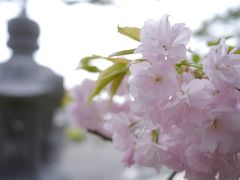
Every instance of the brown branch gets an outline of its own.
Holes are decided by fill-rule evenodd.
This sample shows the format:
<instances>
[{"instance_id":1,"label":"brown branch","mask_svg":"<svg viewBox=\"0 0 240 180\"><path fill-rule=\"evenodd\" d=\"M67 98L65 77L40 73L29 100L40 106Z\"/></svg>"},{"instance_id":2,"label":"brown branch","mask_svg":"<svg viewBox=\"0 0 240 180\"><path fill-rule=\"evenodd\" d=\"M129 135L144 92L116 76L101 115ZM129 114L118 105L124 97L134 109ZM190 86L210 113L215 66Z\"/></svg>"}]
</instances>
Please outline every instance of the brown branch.
<instances>
[{"instance_id":1,"label":"brown branch","mask_svg":"<svg viewBox=\"0 0 240 180\"><path fill-rule=\"evenodd\" d=\"M95 130L92 130L88 129L87 131L103 139L104 140L108 141L112 141L113 140L109 137ZM177 173L178 172L172 172L170 176L169 176L167 180L173 180L173 179Z\"/></svg>"},{"instance_id":2,"label":"brown branch","mask_svg":"<svg viewBox=\"0 0 240 180\"><path fill-rule=\"evenodd\" d=\"M93 134L98 136L104 140L108 141L112 141L113 140L109 137L95 130L92 130L88 129L87 131Z\"/></svg>"},{"instance_id":3,"label":"brown branch","mask_svg":"<svg viewBox=\"0 0 240 180\"><path fill-rule=\"evenodd\" d=\"M178 172L172 172L172 173L167 180L173 180L173 179L177 173Z\"/></svg>"}]
</instances>

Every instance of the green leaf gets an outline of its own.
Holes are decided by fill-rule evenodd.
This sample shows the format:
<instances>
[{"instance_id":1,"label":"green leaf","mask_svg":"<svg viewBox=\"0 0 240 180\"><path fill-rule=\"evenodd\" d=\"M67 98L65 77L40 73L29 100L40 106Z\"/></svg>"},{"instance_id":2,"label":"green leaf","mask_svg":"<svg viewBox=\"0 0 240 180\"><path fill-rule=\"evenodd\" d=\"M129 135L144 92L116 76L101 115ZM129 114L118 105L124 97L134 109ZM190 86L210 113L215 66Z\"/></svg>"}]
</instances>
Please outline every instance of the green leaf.
<instances>
[{"instance_id":1,"label":"green leaf","mask_svg":"<svg viewBox=\"0 0 240 180\"><path fill-rule=\"evenodd\" d=\"M119 74L128 72L128 68L127 64L119 63L117 64L115 64L110 67L116 68L116 69L110 72L107 73L109 74L104 74L104 77L101 78L106 79L108 79L106 78L112 77ZM116 67L113 67L114 66Z\"/></svg>"},{"instance_id":2,"label":"green leaf","mask_svg":"<svg viewBox=\"0 0 240 180\"><path fill-rule=\"evenodd\" d=\"M100 57L94 56L88 56L86 57L85 57L80 60L80 65L76 68L79 69L83 69L90 72L101 72L101 70L96 66L90 65L90 63L91 61L99 58Z\"/></svg>"},{"instance_id":3,"label":"green leaf","mask_svg":"<svg viewBox=\"0 0 240 180\"><path fill-rule=\"evenodd\" d=\"M208 41L207 44L209 46L215 46L219 44L221 40L221 38L218 39L213 41ZM232 38L232 36L231 36L227 36L223 38L228 39Z\"/></svg>"},{"instance_id":4,"label":"green leaf","mask_svg":"<svg viewBox=\"0 0 240 180\"><path fill-rule=\"evenodd\" d=\"M183 71L182 64L180 63L175 65L176 72L180 75L184 74L183 73Z\"/></svg>"},{"instance_id":5,"label":"green leaf","mask_svg":"<svg viewBox=\"0 0 240 180\"><path fill-rule=\"evenodd\" d=\"M120 74L128 72L128 64L126 63L118 63L114 64L105 70L101 72L96 82L96 85L89 98L89 102L91 102L93 98L97 95L112 81Z\"/></svg>"},{"instance_id":6,"label":"green leaf","mask_svg":"<svg viewBox=\"0 0 240 180\"><path fill-rule=\"evenodd\" d=\"M116 52L110 55L109 56L109 57L120 56L134 54L135 49L130 49L128 50L124 50Z\"/></svg>"},{"instance_id":7,"label":"green leaf","mask_svg":"<svg viewBox=\"0 0 240 180\"><path fill-rule=\"evenodd\" d=\"M116 77L112 82L110 92L111 96L111 100L112 98L116 93L122 82L124 78L127 73L128 72L123 72L125 73L122 73L116 76Z\"/></svg>"},{"instance_id":8,"label":"green leaf","mask_svg":"<svg viewBox=\"0 0 240 180\"><path fill-rule=\"evenodd\" d=\"M122 58L118 58L106 57L98 55L94 55L94 57L96 57L98 59L104 59L110 61L114 63L128 63L129 60Z\"/></svg>"},{"instance_id":9,"label":"green leaf","mask_svg":"<svg viewBox=\"0 0 240 180\"><path fill-rule=\"evenodd\" d=\"M197 54L193 54L192 56L192 60L194 64L198 64L200 61L200 56Z\"/></svg>"},{"instance_id":10,"label":"green leaf","mask_svg":"<svg viewBox=\"0 0 240 180\"><path fill-rule=\"evenodd\" d=\"M240 49L238 49L238 50L233 53L235 54L240 54Z\"/></svg>"},{"instance_id":11,"label":"green leaf","mask_svg":"<svg viewBox=\"0 0 240 180\"><path fill-rule=\"evenodd\" d=\"M219 44L220 43L220 39L213 41L208 41L207 44L209 46L215 46Z\"/></svg>"},{"instance_id":12,"label":"green leaf","mask_svg":"<svg viewBox=\"0 0 240 180\"><path fill-rule=\"evenodd\" d=\"M228 53L229 53L236 47L230 46L229 46L228 49ZM240 49L238 49L233 53L236 54L240 54Z\"/></svg>"},{"instance_id":13,"label":"green leaf","mask_svg":"<svg viewBox=\"0 0 240 180\"><path fill-rule=\"evenodd\" d=\"M157 143L158 143L159 136L160 134L160 130L158 129L154 129L156 130L152 130L151 134L152 138L152 142Z\"/></svg>"},{"instance_id":14,"label":"green leaf","mask_svg":"<svg viewBox=\"0 0 240 180\"><path fill-rule=\"evenodd\" d=\"M119 27L118 25L118 32L137 41L140 41L140 28L134 27Z\"/></svg>"},{"instance_id":15,"label":"green leaf","mask_svg":"<svg viewBox=\"0 0 240 180\"><path fill-rule=\"evenodd\" d=\"M228 49L227 53L229 53L235 48L233 46L229 46Z\"/></svg>"},{"instance_id":16,"label":"green leaf","mask_svg":"<svg viewBox=\"0 0 240 180\"><path fill-rule=\"evenodd\" d=\"M179 63L175 65L175 69L178 74L181 75L182 75L185 70L186 72L186 67L194 67L194 68L202 70L202 65L200 64L196 64L190 63L186 60L184 60Z\"/></svg>"}]
</instances>

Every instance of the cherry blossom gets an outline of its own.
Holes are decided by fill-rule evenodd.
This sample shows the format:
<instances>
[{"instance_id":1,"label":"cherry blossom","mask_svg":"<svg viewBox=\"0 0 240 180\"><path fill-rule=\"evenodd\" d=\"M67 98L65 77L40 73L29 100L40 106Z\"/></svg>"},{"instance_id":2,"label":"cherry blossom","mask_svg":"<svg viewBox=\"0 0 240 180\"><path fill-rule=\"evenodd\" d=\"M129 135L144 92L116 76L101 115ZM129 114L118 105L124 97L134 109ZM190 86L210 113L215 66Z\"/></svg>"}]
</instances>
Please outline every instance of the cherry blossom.
<instances>
[{"instance_id":1,"label":"cherry blossom","mask_svg":"<svg viewBox=\"0 0 240 180\"><path fill-rule=\"evenodd\" d=\"M95 83L94 81L89 80L85 80L82 84L77 86L72 89L72 93L73 101L68 108L68 111L71 117L70 118L72 119L78 124L82 127L90 130L99 132L105 135L105 136L109 136L109 134L104 128L105 121L107 120L110 113L113 113L126 112L130 109L128 100L122 103L113 102L112 104L109 103L109 99L104 99L98 98L96 99L91 103L88 102L88 98L89 94L93 88Z\"/></svg>"},{"instance_id":2,"label":"cherry blossom","mask_svg":"<svg viewBox=\"0 0 240 180\"><path fill-rule=\"evenodd\" d=\"M191 33L190 29L186 27L183 23L176 24L171 26L168 19L168 15L164 15L159 21L151 20L146 21L141 31L141 40L142 44L138 47L136 51L142 54L145 60L149 61L153 63L158 63L167 59L172 61L175 63L182 60L186 57L186 46L190 38Z\"/></svg>"},{"instance_id":3,"label":"cherry blossom","mask_svg":"<svg viewBox=\"0 0 240 180\"><path fill-rule=\"evenodd\" d=\"M204 71L207 75L210 81L214 82L213 83L219 91L225 91L229 92L229 90L235 90L236 87L239 87L240 79L240 63L239 58L240 60L240 55L235 54L231 53L228 54L228 49L225 43L225 39L221 39L219 46L212 49L210 51L206 58L202 61Z\"/></svg>"},{"instance_id":4,"label":"cherry blossom","mask_svg":"<svg viewBox=\"0 0 240 180\"><path fill-rule=\"evenodd\" d=\"M74 118L82 127L100 132L112 138L114 147L123 153L122 162L128 166L135 164L153 168L159 171L163 165L168 167L177 172L185 171L185 177L189 180L238 180L240 176L240 81L240 57L235 50L230 51L223 38L217 46L212 48L199 64L186 63L181 65L187 66L187 70L179 73L175 68L186 58L186 46L190 39L191 30L181 23L171 26L166 14L159 21L147 20L140 32L141 43L135 51L143 56L143 60L128 64L130 73L123 82L118 95L124 99L123 104L116 101L109 102L109 98L95 98L91 104L87 105L87 97L93 86L93 82L86 81L81 85L73 89L74 100L70 107L71 113ZM200 77L195 77L192 68L197 68L204 74Z\"/></svg>"}]
</instances>

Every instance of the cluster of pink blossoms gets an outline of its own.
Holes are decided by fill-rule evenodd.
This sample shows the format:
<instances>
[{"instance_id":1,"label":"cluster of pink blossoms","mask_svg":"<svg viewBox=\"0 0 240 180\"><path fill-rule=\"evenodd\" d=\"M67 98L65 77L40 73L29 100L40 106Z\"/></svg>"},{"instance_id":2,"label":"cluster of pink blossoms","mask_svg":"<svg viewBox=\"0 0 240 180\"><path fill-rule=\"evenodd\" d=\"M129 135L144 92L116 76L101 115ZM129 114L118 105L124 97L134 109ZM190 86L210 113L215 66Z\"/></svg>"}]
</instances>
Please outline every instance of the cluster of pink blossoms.
<instances>
[{"instance_id":1,"label":"cluster of pink blossoms","mask_svg":"<svg viewBox=\"0 0 240 180\"><path fill-rule=\"evenodd\" d=\"M108 121L101 118L102 127L98 130L106 132L112 138L114 146L124 153L123 162L128 166L135 164L154 168L159 171L162 165L166 166L177 172L185 171L187 180L213 180L217 179L226 180L239 180L240 174L240 91L240 55L234 53L233 49L230 53L223 38L217 46L212 48L205 58L201 62L202 69L205 74L201 79L195 78L191 70L186 71L182 74L177 73L175 65L186 58L186 45L190 39L191 33L190 29L181 23L170 26L168 16L163 16L160 21L148 20L141 30L141 44L136 50L137 53L141 53L145 61L139 63L135 63L130 66L131 75L128 80L129 96L126 101L130 108L124 108L116 110L109 110L101 103L98 109L103 109L110 114ZM96 119L92 121L93 117L88 117L87 128L89 128ZM83 109L79 110L79 106L77 106L76 112L82 112L78 117L87 118L83 114ZM100 110L95 110L95 114L89 109L91 116L95 115Z\"/></svg>"},{"instance_id":2,"label":"cluster of pink blossoms","mask_svg":"<svg viewBox=\"0 0 240 180\"><path fill-rule=\"evenodd\" d=\"M73 97L74 101L69 105L68 110L70 118L74 120L79 126L88 130L92 132L101 133L102 136L106 138L111 138L111 134L107 131L105 130L104 126L105 122L109 120L111 118L111 114L115 114L121 112L126 112L130 111L129 101L125 100L123 103L119 103L114 101L111 103L109 103L109 98L103 98L101 97L95 98L93 102L89 103L88 100L89 94L92 90L94 88L95 82L95 81L90 80L86 79L82 84L74 87L71 92L71 96ZM124 96L125 92L122 90L123 91L119 94Z\"/></svg>"}]
</instances>

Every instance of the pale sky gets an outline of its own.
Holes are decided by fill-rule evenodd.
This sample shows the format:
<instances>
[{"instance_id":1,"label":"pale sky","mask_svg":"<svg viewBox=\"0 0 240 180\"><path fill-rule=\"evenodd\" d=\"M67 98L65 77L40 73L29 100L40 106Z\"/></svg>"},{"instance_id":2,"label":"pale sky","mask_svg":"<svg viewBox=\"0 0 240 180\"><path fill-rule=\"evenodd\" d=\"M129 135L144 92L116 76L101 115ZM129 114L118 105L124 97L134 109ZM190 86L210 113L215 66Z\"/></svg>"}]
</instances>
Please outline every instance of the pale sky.
<instances>
[{"instance_id":1,"label":"pale sky","mask_svg":"<svg viewBox=\"0 0 240 180\"><path fill-rule=\"evenodd\" d=\"M231 7L240 6L239 0L203 0L199 1L189 0L161 0L157 1L153 0L115 0L116 5L101 6L84 3L68 6L60 0L29 0L27 9L29 17L36 21L40 25L41 33L39 40L40 49L35 56L36 61L41 64L49 67L65 78L65 86L69 88L81 82L87 75L85 72L75 70L81 57L93 54L107 55L119 50L134 48L139 44L117 33L117 26L142 26L145 20L152 18L157 20L164 14L169 14L171 23L183 22L192 29L196 29L204 19L206 19L217 13L223 13L227 8ZM5 2L0 4L0 62L10 58L10 52L6 45L7 37L6 26L6 22L13 17L19 12L19 7L13 3ZM197 45L193 43L191 45Z\"/></svg>"}]
</instances>

